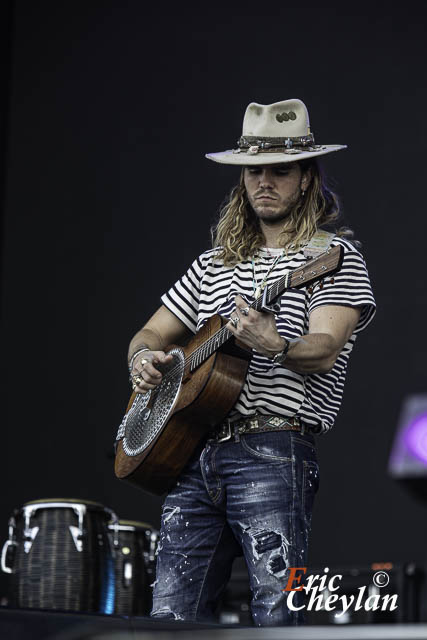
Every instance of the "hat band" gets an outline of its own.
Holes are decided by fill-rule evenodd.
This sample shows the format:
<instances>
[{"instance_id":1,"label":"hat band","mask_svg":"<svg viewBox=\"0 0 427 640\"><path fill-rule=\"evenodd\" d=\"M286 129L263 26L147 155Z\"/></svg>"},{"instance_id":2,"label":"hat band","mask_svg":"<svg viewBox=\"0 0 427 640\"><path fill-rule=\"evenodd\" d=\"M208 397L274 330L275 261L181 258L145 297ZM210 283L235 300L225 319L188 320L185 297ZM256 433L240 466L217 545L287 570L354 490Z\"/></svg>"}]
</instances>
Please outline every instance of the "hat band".
<instances>
[{"instance_id":1,"label":"hat band","mask_svg":"<svg viewBox=\"0 0 427 640\"><path fill-rule=\"evenodd\" d=\"M281 149L303 148L311 146L315 143L313 134L309 132L308 136L290 137L283 138L275 137L241 136L237 143L240 150L241 149L248 149L254 147L258 147L258 152L275 152Z\"/></svg>"}]
</instances>

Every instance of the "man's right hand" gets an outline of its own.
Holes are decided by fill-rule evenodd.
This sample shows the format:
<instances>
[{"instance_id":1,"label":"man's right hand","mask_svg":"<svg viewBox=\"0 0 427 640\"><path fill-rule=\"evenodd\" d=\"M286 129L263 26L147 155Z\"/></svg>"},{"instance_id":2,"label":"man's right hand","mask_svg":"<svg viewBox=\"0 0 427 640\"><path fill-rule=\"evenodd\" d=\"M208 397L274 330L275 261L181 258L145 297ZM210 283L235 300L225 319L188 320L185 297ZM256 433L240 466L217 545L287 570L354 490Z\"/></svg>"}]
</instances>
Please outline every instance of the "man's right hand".
<instances>
[{"instance_id":1,"label":"man's right hand","mask_svg":"<svg viewBox=\"0 0 427 640\"><path fill-rule=\"evenodd\" d=\"M132 370L130 374L134 385L134 392L143 394L159 385L162 380L162 373L156 369L156 365L171 362L174 356L165 354L163 351L145 351L138 355L135 359ZM143 379L137 383L138 378Z\"/></svg>"}]
</instances>

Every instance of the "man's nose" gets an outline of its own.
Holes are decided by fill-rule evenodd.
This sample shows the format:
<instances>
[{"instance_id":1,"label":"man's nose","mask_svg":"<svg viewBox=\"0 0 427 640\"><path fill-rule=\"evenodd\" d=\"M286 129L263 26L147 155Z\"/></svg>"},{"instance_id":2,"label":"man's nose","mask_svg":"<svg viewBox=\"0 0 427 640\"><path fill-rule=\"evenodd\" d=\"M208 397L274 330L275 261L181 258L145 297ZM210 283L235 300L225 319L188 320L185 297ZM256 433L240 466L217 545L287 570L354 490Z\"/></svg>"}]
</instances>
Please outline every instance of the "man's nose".
<instances>
[{"instance_id":1,"label":"man's nose","mask_svg":"<svg viewBox=\"0 0 427 640\"><path fill-rule=\"evenodd\" d=\"M272 187L274 182L273 176L271 171L267 170L264 169L259 175L259 183L260 187Z\"/></svg>"}]
</instances>

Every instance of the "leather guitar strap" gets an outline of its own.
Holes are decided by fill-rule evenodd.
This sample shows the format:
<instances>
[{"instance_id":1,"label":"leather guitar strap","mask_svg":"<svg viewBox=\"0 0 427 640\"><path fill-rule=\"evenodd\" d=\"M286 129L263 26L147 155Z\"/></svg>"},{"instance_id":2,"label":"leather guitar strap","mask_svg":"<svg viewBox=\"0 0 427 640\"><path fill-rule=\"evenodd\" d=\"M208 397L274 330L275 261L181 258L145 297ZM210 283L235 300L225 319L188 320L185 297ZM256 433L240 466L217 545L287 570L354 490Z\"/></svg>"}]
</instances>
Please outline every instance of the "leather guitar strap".
<instances>
[{"instance_id":1,"label":"leather guitar strap","mask_svg":"<svg viewBox=\"0 0 427 640\"><path fill-rule=\"evenodd\" d=\"M303 250L304 256L308 259L315 258L326 251L330 246L335 235L336 234L322 230L318 230L313 236L309 243L305 246Z\"/></svg>"}]
</instances>

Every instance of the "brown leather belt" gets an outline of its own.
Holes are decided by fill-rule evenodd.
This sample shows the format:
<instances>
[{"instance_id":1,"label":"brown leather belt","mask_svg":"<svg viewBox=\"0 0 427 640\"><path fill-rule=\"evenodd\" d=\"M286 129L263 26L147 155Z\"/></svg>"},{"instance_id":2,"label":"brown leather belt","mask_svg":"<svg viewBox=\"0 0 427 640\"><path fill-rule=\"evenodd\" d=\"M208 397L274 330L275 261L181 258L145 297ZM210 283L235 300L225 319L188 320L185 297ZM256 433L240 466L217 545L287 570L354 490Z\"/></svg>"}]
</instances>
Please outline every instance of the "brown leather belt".
<instances>
[{"instance_id":1,"label":"brown leather belt","mask_svg":"<svg viewBox=\"0 0 427 640\"><path fill-rule=\"evenodd\" d=\"M304 435L305 430L305 426L298 417L291 417L287 418L275 415L269 415L255 414L255 415L235 420L227 419L222 423L216 427L216 429L209 434L209 439L218 442L223 442L229 440L234 437L244 434L268 432L286 430L297 431Z\"/></svg>"}]
</instances>

